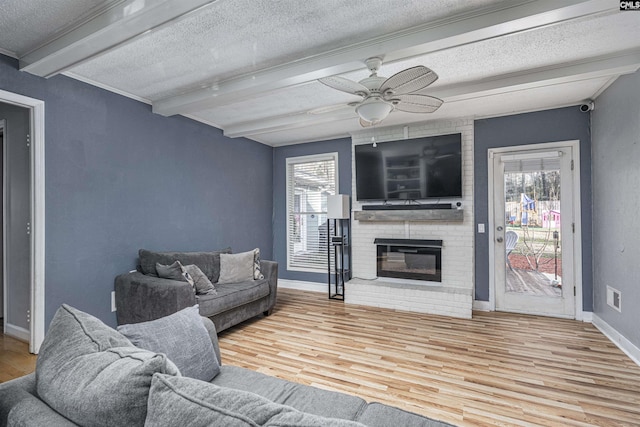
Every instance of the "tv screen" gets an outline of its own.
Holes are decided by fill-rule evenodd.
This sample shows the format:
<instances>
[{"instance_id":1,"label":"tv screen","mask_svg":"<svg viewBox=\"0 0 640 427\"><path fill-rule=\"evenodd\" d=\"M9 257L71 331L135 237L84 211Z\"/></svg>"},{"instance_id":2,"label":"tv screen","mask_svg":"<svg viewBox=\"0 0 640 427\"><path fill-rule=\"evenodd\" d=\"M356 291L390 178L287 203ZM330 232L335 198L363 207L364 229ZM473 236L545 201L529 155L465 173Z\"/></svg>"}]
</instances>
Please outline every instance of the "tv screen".
<instances>
[{"instance_id":1,"label":"tv screen","mask_svg":"<svg viewBox=\"0 0 640 427\"><path fill-rule=\"evenodd\" d=\"M363 201L370 200L386 201L397 200L411 200L441 198L453 198L462 196L462 170L461 133L378 143L376 148L371 144L355 145L356 188L357 200Z\"/></svg>"}]
</instances>

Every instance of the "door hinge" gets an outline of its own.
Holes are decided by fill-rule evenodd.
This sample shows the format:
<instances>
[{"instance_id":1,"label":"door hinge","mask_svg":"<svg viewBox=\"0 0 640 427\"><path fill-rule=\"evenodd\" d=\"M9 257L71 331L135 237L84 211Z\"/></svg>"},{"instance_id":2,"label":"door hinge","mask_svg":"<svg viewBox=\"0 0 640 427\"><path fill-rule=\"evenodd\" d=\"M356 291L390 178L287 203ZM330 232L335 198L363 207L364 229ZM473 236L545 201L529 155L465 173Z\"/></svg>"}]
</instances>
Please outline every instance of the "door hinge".
<instances>
[{"instance_id":1,"label":"door hinge","mask_svg":"<svg viewBox=\"0 0 640 427\"><path fill-rule=\"evenodd\" d=\"M575 233L575 223L572 223L572 233L576 234Z\"/></svg>"},{"instance_id":2,"label":"door hinge","mask_svg":"<svg viewBox=\"0 0 640 427\"><path fill-rule=\"evenodd\" d=\"M27 222L26 228L27 234L28 235L30 235L31 231L31 226L30 222Z\"/></svg>"},{"instance_id":3,"label":"door hinge","mask_svg":"<svg viewBox=\"0 0 640 427\"><path fill-rule=\"evenodd\" d=\"M26 145L28 149L30 146L30 136L28 133L26 136Z\"/></svg>"},{"instance_id":4,"label":"door hinge","mask_svg":"<svg viewBox=\"0 0 640 427\"><path fill-rule=\"evenodd\" d=\"M573 293L575 297L576 295L576 288L574 285L573 289Z\"/></svg>"},{"instance_id":5,"label":"door hinge","mask_svg":"<svg viewBox=\"0 0 640 427\"><path fill-rule=\"evenodd\" d=\"M571 169L573 172L574 168L574 161L572 158L571 163Z\"/></svg>"}]
</instances>

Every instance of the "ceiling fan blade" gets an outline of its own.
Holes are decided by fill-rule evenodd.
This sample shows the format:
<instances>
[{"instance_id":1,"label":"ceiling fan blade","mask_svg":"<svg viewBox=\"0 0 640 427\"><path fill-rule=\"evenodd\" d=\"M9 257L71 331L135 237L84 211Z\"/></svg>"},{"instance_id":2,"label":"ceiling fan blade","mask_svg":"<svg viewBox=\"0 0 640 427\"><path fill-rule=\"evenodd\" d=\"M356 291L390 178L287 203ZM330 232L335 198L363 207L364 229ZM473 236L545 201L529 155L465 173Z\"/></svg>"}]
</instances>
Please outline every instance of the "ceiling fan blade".
<instances>
[{"instance_id":1,"label":"ceiling fan blade","mask_svg":"<svg viewBox=\"0 0 640 427\"><path fill-rule=\"evenodd\" d=\"M361 127L369 127L373 126L373 123L371 122L366 121L361 118L360 117L359 122Z\"/></svg>"},{"instance_id":2,"label":"ceiling fan blade","mask_svg":"<svg viewBox=\"0 0 640 427\"><path fill-rule=\"evenodd\" d=\"M397 104L394 102L395 108L400 111L415 113L430 113L436 111L443 103L443 101L437 98L431 96L414 94L408 94L406 95L400 95L393 97L393 101L398 101Z\"/></svg>"},{"instance_id":3,"label":"ceiling fan blade","mask_svg":"<svg viewBox=\"0 0 640 427\"><path fill-rule=\"evenodd\" d=\"M314 115L316 115L328 113L341 110L344 109L351 108L350 104L337 104L333 105L327 106L317 108L307 111L307 114Z\"/></svg>"},{"instance_id":4,"label":"ceiling fan blade","mask_svg":"<svg viewBox=\"0 0 640 427\"><path fill-rule=\"evenodd\" d=\"M365 96L370 93L369 89L365 86L357 82L350 80L337 76L331 76L318 79L318 81L334 89L348 93L356 95Z\"/></svg>"},{"instance_id":5,"label":"ceiling fan blade","mask_svg":"<svg viewBox=\"0 0 640 427\"><path fill-rule=\"evenodd\" d=\"M381 94L409 94L424 88L430 85L438 79L438 75L427 67L421 66L416 66L399 72L390 77L381 85L380 90Z\"/></svg>"}]
</instances>

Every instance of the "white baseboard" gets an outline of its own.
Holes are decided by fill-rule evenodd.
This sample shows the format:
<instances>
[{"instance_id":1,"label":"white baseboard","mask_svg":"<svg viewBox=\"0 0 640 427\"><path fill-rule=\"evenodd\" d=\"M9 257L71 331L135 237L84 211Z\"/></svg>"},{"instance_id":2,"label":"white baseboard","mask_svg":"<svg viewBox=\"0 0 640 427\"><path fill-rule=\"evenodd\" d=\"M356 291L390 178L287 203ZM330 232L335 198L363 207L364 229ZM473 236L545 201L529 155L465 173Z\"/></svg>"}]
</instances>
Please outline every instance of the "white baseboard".
<instances>
[{"instance_id":1,"label":"white baseboard","mask_svg":"<svg viewBox=\"0 0 640 427\"><path fill-rule=\"evenodd\" d=\"M327 283L322 283L303 281L298 280L282 279L278 278L278 288L284 288L302 290L315 292L319 292L328 293Z\"/></svg>"},{"instance_id":2,"label":"white baseboard","mask_svg":"<svg viewBox=\"0 0 640 427\"><path fill-rule=\"evenodd\" d=\"M491 310L491 305L489 301L484 301L474 300L473 303L473 310L480 311L484 311L488 312L493 310Z\"/></svg>"},{"instance_id":3,"label":"white baseboard","mask_svg":"<svg viewBox=\"0 0 640 427\"><path fill-rule=\"evenodd\" d=\"M591 312L587 312L583 311L581 314L581 316L576 320L580 320L586 323L593 323L593 313Z\"/></svg>"},{"instance_id":4,"label":"white baseboard","mask_svg":"<svg viewBox=\"0 0 640 427\"><path fill-rule=\"evenodd\" d=\"M13 337L23 341L30 342L30 330L8 323L5 323L5 334Z\"/></svg>"},{"instance_id":5,"label":"white baseboard","mask_svg":"<svg viewBox=\"0 0 640 427\"><path fill-rule=\"evenodd\" d=\"M636 364L640 366L640 349L622 335L611 326L594 313L592 316L592 324L598 329L613 343L632 359Z\"/></svg>"}]
</instances>

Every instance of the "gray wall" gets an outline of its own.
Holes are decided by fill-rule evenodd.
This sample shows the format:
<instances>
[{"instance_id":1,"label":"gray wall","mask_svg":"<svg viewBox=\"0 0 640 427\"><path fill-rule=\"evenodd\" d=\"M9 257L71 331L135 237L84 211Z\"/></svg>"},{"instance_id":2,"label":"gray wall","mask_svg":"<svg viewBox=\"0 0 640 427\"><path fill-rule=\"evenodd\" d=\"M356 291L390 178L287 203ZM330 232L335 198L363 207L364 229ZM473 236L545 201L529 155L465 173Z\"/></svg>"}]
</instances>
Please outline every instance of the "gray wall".
<instances>
[{"instance_id":1,"label":"gray wall","mask_svg":"<svg viewBox=\"0 0 640 427\"><path fill-rule=\"evenodd\" d=\"M577 106L475 121L474 152L474 190L475 224L481 223L488 224L488 149L492 148L571 140L579 140L580 144L582 247L583 260L582 265L583 295L583 311L592 311L592 286L591 247L592 243L591 228L592 217L591 204L591 148L589 114L580 112ZM475 237L475 299L485 301L489 300L489 250L488 233L480 234L476 232Z\"/></svg>"},{"instance_id":2,"label":"gray wall","mask_svg":"<svg viewBox=\"0 0 640 427\"><path fill-rule=\"evenodd\" d=\"M0 286L0 317L5 318L4 305L4 295L3 286ZM4 142L4 137L2 132L0 132L0 164L2 164L3 154L2 149ZM0 170L0 189L3 185L3 175ZM0 241L3 241L4 238L2 226L0 225L0 233L1 238ZM3 266L0 261L0 277L2 277L3 271ZM2 259L3 253L3 248L0 244L0 259ZM0 223L3 219L0 213Z\"/></svg>"},{"instance_id":3,"label":"gray wall","mask_svg":"<svg viewBox=\"0 0 640 427\"><path fill-rule=\"evenodd\" d=\"M62 76L45 80L17 70L17 61L0 54L0 89L45 100L46 136L46 270L45 313L47 325L61 303L67 303L89 312L111 325L115 325L115 314L110 312L110 295L115 275L134 269L139 248L158 250L211 250L231 245L235 252L260 247L264 259L272 259L272 148L246 139L228 139L219 130L180 116L167 118L152 114L150 106Z\"/></svg>"},{"instance_id":4,"label":"gray wall","mask_svg":"<svg viewBox=\"0 0 640 427\"><path fill-rule=\"evenodd\" d=\"M29 130L30 111L26 108L0 103L0 119L5 119L5 138L7 157L7 214L6 218L7 224L7 269L6 273L7 311L5 319L5 323L29 330L28 313L30 306L30 239L26 232L26 226L30 219L30 155L26 143Z\"/></svg>"},{"instance_id":5,"label":"gray wall","mask_svg":"<svg viewBox=\"0 0 640 427\"><path fill-rule=\"evenodd\" d=\"M640 348L640 312L637 307L640 302L640 245L638 219L640 206L640 72L621 77L596 100L596 107L592 114L593 198L594 202L593 215L594 313L606 322L636 346ZM622 313L617 312L606 304L606 289L608 285L620 291Z\"/></svg>"},{"instance_id":6,"label":"gray wall","mask_svg":"<svg viewBox=\"0 0 640 427\"><path fill-rule=\"evenodd\" d=\"M274 208L273 213L273 248L274 258L279 264L279 278L326 283L327 279L327 274L292 271L287 270L286 217L286 158L318 154L338 152L338 163L339 193L351 195L352 175L351 138L344 138L335 140L278 147L274 149L273 166L273 186L274 190L273 197Z\"/></svg>"}]
</instances>

